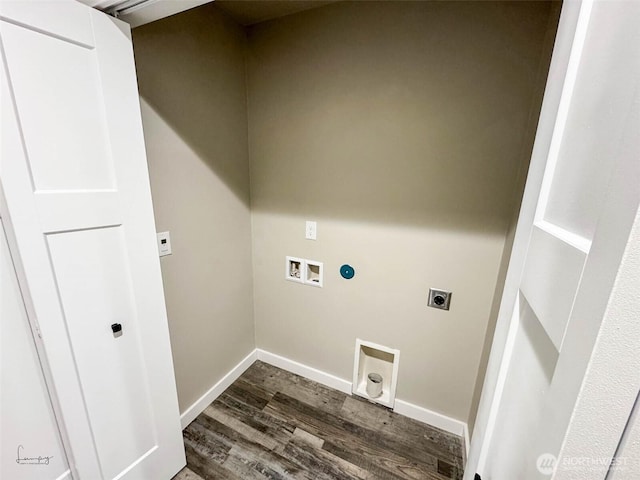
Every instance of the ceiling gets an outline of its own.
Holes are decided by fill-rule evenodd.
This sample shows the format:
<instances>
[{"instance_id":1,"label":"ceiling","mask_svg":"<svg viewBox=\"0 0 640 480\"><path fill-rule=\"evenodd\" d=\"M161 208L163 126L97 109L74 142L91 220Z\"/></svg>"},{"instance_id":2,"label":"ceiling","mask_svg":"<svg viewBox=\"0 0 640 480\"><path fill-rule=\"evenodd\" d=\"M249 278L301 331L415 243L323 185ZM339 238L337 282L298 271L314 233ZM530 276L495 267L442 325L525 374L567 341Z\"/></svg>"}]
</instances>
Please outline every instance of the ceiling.
<instances>
[{"instance_id":1,"label":"ceiling","mask_svg":"<svg viewBox=\"0 0 640 480\"><path fill-rule=\"evenodd\" d=\"M119 18L129 23L132 28L208 3L214 0L79 0L79 1L97 9L109 12L117 11ZM215 5L224 11L241 25L246 26L329 4L339 0L215 0Z\"/></svg>"},{"instance_id":2,"label":"ceiling","mask_svg":"<svg viewBox=\"0 0 640 480\"><path fill-rule=\"evenodd\" d=\"M213 0L79 0L80 2L97 9L113 14L117 14L118 18L130 24L131 28L155 21L210 2Z\"/></svg>"},{"instance_id":3,"label":"ceiling","mask_svg":"<svg viewBox=\"0 0 640 480\"><path fill-rule=\"evenodd\" d=\"M264 21L284 16L336 2L336 0L215 0L215 5L224 11L240 24L246 26L255 24Z\"/></svg>"}]
</instances>

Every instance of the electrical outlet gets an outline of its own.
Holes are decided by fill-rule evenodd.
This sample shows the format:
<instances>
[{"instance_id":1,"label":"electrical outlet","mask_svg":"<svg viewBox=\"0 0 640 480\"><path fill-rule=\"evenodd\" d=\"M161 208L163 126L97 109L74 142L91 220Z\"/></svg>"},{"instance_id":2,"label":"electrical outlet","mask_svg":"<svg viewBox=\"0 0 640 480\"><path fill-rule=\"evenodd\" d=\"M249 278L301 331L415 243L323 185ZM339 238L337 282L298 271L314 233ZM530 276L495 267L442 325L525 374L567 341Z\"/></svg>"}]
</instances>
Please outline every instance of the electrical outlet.
<instances>
[{"instance_id":1,"label":"electrical outlet","mask_svg":"<svg viewBox=\"0 0 640 480\"><path fill-rule=\"evenodd\" d=\"M428 306L439 309L446 310L450 310L450 304L452 292L434 288L430 288L429 292L428 301Z\"/></svg>"}]
</instances>

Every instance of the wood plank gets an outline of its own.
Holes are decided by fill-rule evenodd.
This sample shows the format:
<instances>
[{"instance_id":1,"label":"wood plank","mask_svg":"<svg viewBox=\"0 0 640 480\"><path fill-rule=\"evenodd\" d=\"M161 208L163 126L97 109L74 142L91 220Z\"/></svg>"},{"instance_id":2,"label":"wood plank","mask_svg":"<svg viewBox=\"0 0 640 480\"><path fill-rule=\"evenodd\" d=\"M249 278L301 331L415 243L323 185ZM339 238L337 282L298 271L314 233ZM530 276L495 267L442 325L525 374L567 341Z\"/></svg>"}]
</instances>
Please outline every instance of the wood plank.
<instances>
[{"instance_id":1,"label":"wood plank","mask_svg":"<svg viewBox=\"0 0 640 480\"><path fill-rule=\"evenodd\" d=\"M445 477L457 480L462 480L463 474L463 469L442 460L438 458L438 472L445 476Z\"/></svg>"},{"instance_id":2,"label":"wood plank","mask_svg":"<svg viewBox=\"0 0 640 480\"><path fill-rule=\"evenodd\" d=\"M211 408L220 410L230 416L234 417L248 426L262 433L271 437L282 445L278 450L282 450L293 434L295 427L262 411L238 402L234 398L223 395L211 405Z\"/></svg>"},{"instance_id":3,"label":"wood plank","mask_svg":"<svg viewBox=\"0 0 640 480\"><path fill-rule=\"evenodd\" d=\"M229 450L236 445L237 441L244 437L238 432L206 414L203 413L197 417L195 421L188 428L201 428L207 430L210 438L214 438L219 442L227 446Z\"/></svg>"},{"instance_id":4,"label":"wood plank","mask_svg":"<svg viewBox=\"0 0 640 480\"><path fill-rule=\"evenodd\" d=\"M435 457L443 459L455 466L462 467L463 443L462 438L453 434L398 414L382 406L374 404L358 397L346 397L339 416L368 429L375 431L377 435L384 436L390 441L411 449L415 455L420 455L420 452L427 452Z\"/></svg>"},{"instance_id":5,"label":"wood plank","mask_svg":"<svg viewBox=\"0 0 640 480\"><path fill-rule=\"evenodd\" d=\"M231 396L247 405L254 407L260 410L271 400L273 394L262 388L247 382L241 378L239 378L231 385L226 389L224 393Z\"/></svg>"},{"instance_id":6,"label":"wood plank","mask_svg":"<svg viewBox=\"0 0 640 480\"><path fill-rule=\"evenodd\" d=\"M177 475L172 478L172 480L203 480L203 478L195 473L187 467L184 467Z\"/></svg>"},{"instance_id":7,"label":"wood plank","mask_svg":"<svg viewBox=\"0 0 640 480\"><path fill-rule=\"evenodd\" d=\"M281 444L272 437L261 432L251 427L221 410L216 408L212 404L205 409L204 414L214 419L238 433L240 435L252 441L261 445L268 450L274 450Z\"/></svg>"},{"instance_id":8,"label":"wood plank","mask_svg":"<svg viewBox=\"0 0 640 480\"><path fill-rule=\"evenodd\" d=\"M225 442L217 432L204 428L198 422L192 422L187 429L183 432L184 443L189 445L202 456L216 462L221 463L226 459L228 452L233 445L229 442Z\"/></svg>"},{"instance_id":9,"label":"wood plank","mask_svg":"<svg viewBox=\"0 0 640 480\"><path fill-rule=\"evenodd\" d=\"M249 455L241 448L234 447L231 452L229 457L225 464L225 468L233 472L244 480L263 480L267 479L274 480L285 480L293 477L296 473L289 470L278 461L267 461L260 455Z\"/></svg>"},{"instance_id":10,"label":"wood plank","mask_svg":"<svg viewBox=\"0 0 640 480\"><path fill-rule=\"evenodd\" d=\"M341 458L337 457L329 452L315 447L306 441L295 436L287 445L283 453L283 456L305 468L307 470L313 472L316 479L321 480L331 480L335 479L354 480L366 480L374 478L369 472Z\"/></svg>"},{"instance_id":11,"label":"wood plank","mask_svg":"<svg viewBox=\"0 0 640 480\"><path fill-rule=\"evenodd\" d=\"M355 452L358 456L369 458L380 468L402 478L442 479L437 473L437 459L425 452L419 459L407 458L398 446L394 446L387 440L377 437L374 432L351 423L341 418L312 409L305 404L278 392L265 408L265 412L278 416L310 433L325 440L325 450L327 442L331 442L341 448L333 452ZM421 473L422 477L410 476L404 473L408 471Z\"/></svg>"},{"instance_id":12,"label":"wood plank","mask_svg":"<svg viewBox=\"0 0 640 480\"><path fill-rule=\"evenodd\" d=\"M254 384L273 394L282 393L325 412L338 414L347 396L343 393L273 366L257 361L239 377L245 381Z\"/></svg>"},{"instance_id":13,"label":"wood plank","mask_svg":"<svg viewBox=\"0 0 640 480\"><path fill-rule=\"evenodd\" d=\"M176 480L242 479L247 480L287 480L291 479L314 480L445 480L462 478L463 443L461 438L396 414L388 409L342 393L269 365L256 362L183 431L188 467Z\"/></svg>"},{"instance_id":14,"label":"wood plank","mask_svg":"<svg viewBox=\"0 0 640 480\"><path fill-rule=\"evenodd\" d=\"M204 480L242 480L242 478L229 471L214 461L204 456L193 448L190 443L185 443L185 447L187 462L187 466Z\"/></svg>"},{"instance_id":15,"label":"wood plank","mask_svg":"<svg viewBox=\"0 0 640 480\"><path fill-rule=\"evenodd\" d=\"M359 425L339 416L336 416L312 409L303 403L282 393L277 393L267 407L275 405L280 406L285 406L298 412L308 418L313 417L317 418L317 423L333 427L337 429L344 434L348 434L359 439L365 439L370 443L374 443L378 446L386 450L407 458L412 458L419 462L426 463L435 467L437 455L427 450L420 450L411 445L410 440L402 439L395 441L378 434L377 432L365 426Z\"/></svg>"},{"instance_id":16,"label":"wood plank","mask_svg":"<svg viewBox=\"0 0 640 480\"><path fill-rule=\"evenodd\" d=\"M302 470L297 464L291 462L276 452L259 443L265 439L255 437L251 435L246 436L250 431L242 428L242 431L238 431L203 413L196 420L196 425L210 430L213 436L219 437L221 441L231 447L226 458L222 464L224 468L239 477L246 480L267 478L277 480L292 478L299 478L313 480L313 474Z\"/></svg>"},{"instance_id":17,"label":"wood plank","mask_svg":"<svg viewBox=\"0 0 640 480\"><path fill-rule=\"evenodd\" d=\"M321 449L324 443L324 440L312 434L301 429L296 427L293 436L299 440L307 443L311 445L316 448Z\"/></svg>"},{"instance_id":18,"label":"wood plank","mask_svg":"<svg viewBox=\"0 0 640 480\"><path fill-rule=\"evenodd\" d=\"M325 441L323 449L371 473L376 479L393 480L404 480L408 479L417 480L444 480L448 478L430 469L426 470L423 466L409 460L401 458L392 454L381 456L372 451L351 446L342 442L331 442Z\"/></svg>"},{"instance_id":19,"label":"wood plank","mask_svg":"<svg viewBox=\"0 0 640 480\"><path fill-rule=\"evenodd\" d=\"M230 451L228 456L223 465L224 467L245 480L258 479L271 479L275 480L292 479L315 480L314 472L307 471L277 452L266 449L265 447L240 436Z\"/></svg>"}]
</instances>

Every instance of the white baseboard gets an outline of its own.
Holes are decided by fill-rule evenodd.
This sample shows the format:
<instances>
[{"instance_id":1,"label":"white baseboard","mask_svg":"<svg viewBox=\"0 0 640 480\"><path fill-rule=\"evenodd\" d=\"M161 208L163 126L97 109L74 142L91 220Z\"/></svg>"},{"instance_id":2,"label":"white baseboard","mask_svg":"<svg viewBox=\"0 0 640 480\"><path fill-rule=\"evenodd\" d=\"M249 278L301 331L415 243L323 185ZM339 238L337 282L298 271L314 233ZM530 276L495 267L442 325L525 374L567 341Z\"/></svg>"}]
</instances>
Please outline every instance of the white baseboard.
<instances>
[{"instance_id":1,"label":"white baseboard","mask_svg":"<svg viewBox=\"0 0 640 480\"><path fill-rule=\"evenodd\" d=\"M402 400L395 400L394 412L441 429L459 436L464 437L465 431L467 427L466 423L461 421L427 409Z\"/></svg>"},{"instance_id":2,"label":"white baseboard","mask_svg":"<svg viewBox=\"0 0 640 480\"><path fill-rule=\"evenodd\" d=\"M259 349L257 349L257 359L269 364L283 369L306 378L347 394L352 394L352 383L348 381L306 365L297 362L281 356Z\"/></svg>"},{"instance_id":3,"label":"white baseboard","mask_svg":"<svg viewBox=\"0 0 640 480\"><path fill-rule=\"evenodd\" d=\"M352 383L348 381L314 368L289 359L263 350L257 349L258 360L275 366L348 394L352 394ZM405 401L396 399L395 403L394 412L433 426L454 434L465 438L465 442L468 449L468 431L466 423L415 405Z\"/></svg>"},{"instance_id":4,"label":"white baseboard","mask_svg":"<svg viewBox=\"0 0 640 480\"><path fill-rule=\"evenodd\" d=\"M185 411L180 417L182 429L186 428L199 414L221 394L257 360L257 350L254 350L248 355L238 364Z\"/></svg>"},{"instance_id":5,"label":"white baseboard","mask_svg":"<svg viewBox=\"0 0 640 480\"><path fill-rule=\"evenodd\" d=\"M464 435L463 435L465 443L465 454L466 452L465 461L465 467L466 465L466 458L467 460L469 456L470 444L470 438L468 426L465 422L464 427Z\"/></svg>"},{"instance_id":6,"label":"white baseboard","mask_svg":"<svg viewBox=\"0 0 640 480\"><path fill-rule=\"evenodd\" d=\"M347 394L352 394L352 382L292 360L260 349L255 349L181 415L181 423L183 430L190 423L249 367L257 360L270 364ZM396 398L393 411L397 413L457 435L463 437L468 455L469 441L467 424L461 421Z\"/></svg>"}]
</instances>

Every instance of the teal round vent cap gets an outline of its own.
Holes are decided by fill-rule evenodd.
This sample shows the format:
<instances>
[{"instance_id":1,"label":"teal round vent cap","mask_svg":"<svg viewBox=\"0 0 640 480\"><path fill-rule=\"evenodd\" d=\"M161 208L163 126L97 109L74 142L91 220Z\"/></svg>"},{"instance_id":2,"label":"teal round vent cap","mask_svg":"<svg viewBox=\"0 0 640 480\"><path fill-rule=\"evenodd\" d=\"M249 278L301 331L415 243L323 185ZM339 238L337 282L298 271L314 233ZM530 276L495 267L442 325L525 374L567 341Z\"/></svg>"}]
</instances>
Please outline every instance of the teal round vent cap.
<instances>
[{"instance_id":1,"label":"teal round vent cap","mask_svg":"<svg viewBox=\"0 0 640 480\"><path fill-rule=\"evenodd\" d=\"M355 271L353 267L347 264L345 264L341 266L340 271L341 276L346 279L351 279L355 276Z\"/></svg>"}]
</instances>

